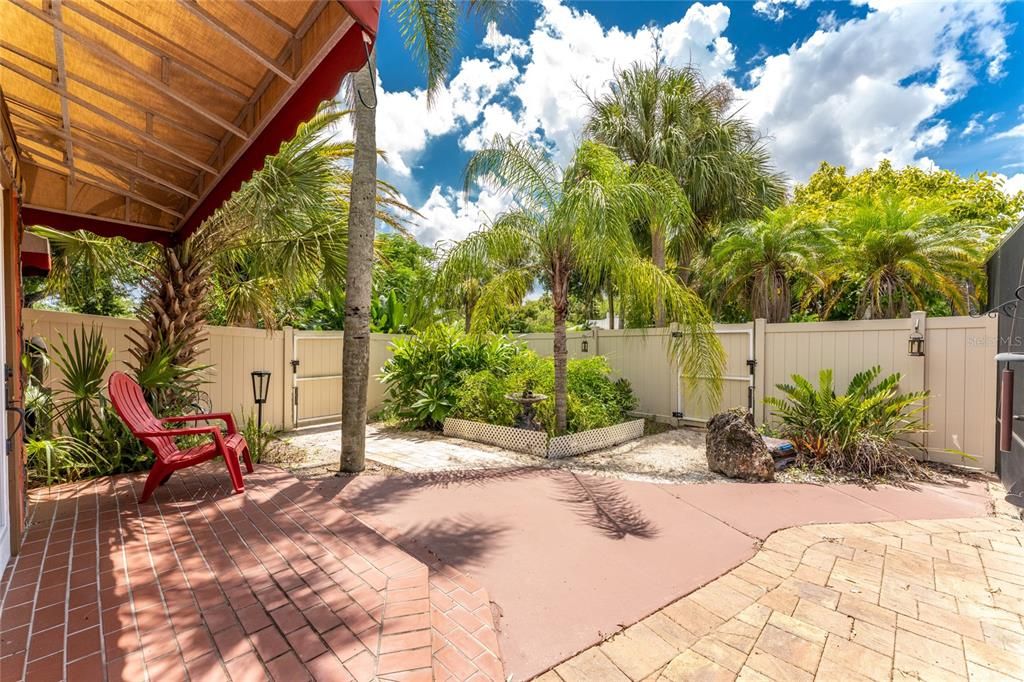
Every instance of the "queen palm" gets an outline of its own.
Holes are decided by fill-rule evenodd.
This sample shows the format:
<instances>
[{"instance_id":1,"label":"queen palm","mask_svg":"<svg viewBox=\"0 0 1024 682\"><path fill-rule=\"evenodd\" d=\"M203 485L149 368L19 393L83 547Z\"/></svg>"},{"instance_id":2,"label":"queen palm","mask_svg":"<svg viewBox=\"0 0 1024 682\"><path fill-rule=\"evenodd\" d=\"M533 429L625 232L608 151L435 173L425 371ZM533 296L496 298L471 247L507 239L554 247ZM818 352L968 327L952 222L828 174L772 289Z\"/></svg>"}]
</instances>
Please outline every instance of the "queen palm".
<instances>
[{"instance_id":1,"label":"queen palm","mask_svg":"<svg viewBox=\"0 0 1024 682\"><path fill-rule=\"evenodd\" d=\"M757 217L764 208L779 205L785 197L783 177L771 168L768 154L755 128L734 113L734 92L724 83L708 84L695 67L671 68L656 58L652 65L637 63L616 73L613 87L605 94L591 99L586 131L590 136L616 149L622 158L638 167L652 165L672 172L687 198L686 210L678 213L665 223L649 222L652 261L664 270L667 246L672 246L682 273L717 224L736 219Z\"/></svg>"},{"instance_id":2,"label":"queen palm","mask_svg":"<svg viewBox=\"0 0 1024 682\"><path fill-rule=\"evenodd\" d=\"M607 272L631 292L631 302L651 308L662 303L670 320L682 323L687 329L673 349L687 376L711 377L712 392L717 391L723 358L707 309L695 294L640 254L630 232L635 221L651 219L671 209L672 198L659 191L659 187L637 182L630 168L609 148L597 142L583 142L564 171L555 164L544 149L512 138L496 137L491 146L473 155L467 167L465 181L467 191L481 180L510 195L516 207L496 217L490 225L470 235L449 252L441 271L466 272L475 263L516 263L497 273L483 288L474 312L473 329L480 332L499 320L509 305L519 305L534 283L541 279L550 287L554 321L554 373L556 430L565 431L567 419L567 362L566 331L570 278L575 277L596 286Z\"/></svg>"},{"instance_id":3,"label":"queen palm","mask_svg":"<svg viewBox=\"0 0 1024 682\"><path fill-rule=\"evenodd\" d=\"M910 313L911 307L924 308L930 295L939 295L946 299L955 312L964 314L970 306L965 284L977 277L981 266L981 245L976 236L984 232L976 225L959 222L952 217L948 206L942 203L889 193L876 198L863 199L848 204L838 221L838 236L823 283L826 313L848 292L856 290L858 317L865 319L902 317Z\"/></svg>"},{"instance_id":4,"label":"queen palm","mask_svg":"<svg viewBox=\"0 0 1024 682\"><path fill-rule=\"evenodd\" d=\"M792 309L794 280L799 277L815 278L815 258L831 232L819 228L801 217L800 212L791 206L766 210L759 219L737 221L726 226L712 248L710 258L713 274L709 279L720 300L740 300L746 303L752 319L763 318L771 323L788 321Z\"/></svg>"}]
</instances>

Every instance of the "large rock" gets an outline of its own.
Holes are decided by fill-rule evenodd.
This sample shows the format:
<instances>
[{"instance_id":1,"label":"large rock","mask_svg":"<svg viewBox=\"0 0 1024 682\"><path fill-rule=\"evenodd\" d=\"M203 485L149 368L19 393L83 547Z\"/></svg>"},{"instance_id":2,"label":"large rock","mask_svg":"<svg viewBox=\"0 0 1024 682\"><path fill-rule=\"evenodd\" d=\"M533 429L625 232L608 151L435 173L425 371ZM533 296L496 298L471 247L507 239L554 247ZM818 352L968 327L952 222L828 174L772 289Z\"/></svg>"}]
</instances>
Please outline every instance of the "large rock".
<instances>
[{"instance_id":1,"label":"large rock","mask_svg":"<svg viewBox=\"0 0 1024 682\"><path fill-rule=\"evenodd\" d=\"M773 481L775 468L773 460L761 436L750 423L746 409L737 408L714 415L707 424L706 453L709 469L728 477L750 480Z\"/></svg>"}]
</instances>

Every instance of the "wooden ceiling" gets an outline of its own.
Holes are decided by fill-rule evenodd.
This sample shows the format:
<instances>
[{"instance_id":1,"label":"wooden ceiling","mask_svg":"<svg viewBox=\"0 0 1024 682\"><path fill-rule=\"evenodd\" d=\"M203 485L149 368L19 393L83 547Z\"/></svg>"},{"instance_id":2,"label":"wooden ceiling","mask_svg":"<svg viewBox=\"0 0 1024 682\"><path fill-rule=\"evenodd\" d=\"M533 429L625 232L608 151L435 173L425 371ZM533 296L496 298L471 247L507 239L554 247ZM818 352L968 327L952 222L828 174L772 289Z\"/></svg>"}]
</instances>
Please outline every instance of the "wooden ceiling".
<instances>
[{"instance_id":1,"label":"wooden ceiling","mask_svg":"<svg viewBox=\"0 0 1024 682\"><path fill-rule=\"evenodd\" d=\"M259 167L320 103L336 94L342 75L365 64L365 53L376 32L379 2L311 0L0 0L0 86L17 145L17 157L23 182L22 203L25 222L45 222L61 229L83 228L166 242L190 232Z\"/></svg>"}]
</instances>

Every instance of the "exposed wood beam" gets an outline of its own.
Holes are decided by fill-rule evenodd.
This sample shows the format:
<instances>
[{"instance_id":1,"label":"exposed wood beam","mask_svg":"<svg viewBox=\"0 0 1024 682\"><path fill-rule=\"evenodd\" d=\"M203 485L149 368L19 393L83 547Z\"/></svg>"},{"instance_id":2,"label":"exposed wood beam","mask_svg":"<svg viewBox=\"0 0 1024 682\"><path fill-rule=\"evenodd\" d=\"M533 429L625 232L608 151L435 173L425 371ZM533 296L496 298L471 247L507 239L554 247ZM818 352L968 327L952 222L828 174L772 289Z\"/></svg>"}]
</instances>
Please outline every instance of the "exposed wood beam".
<instances>
[{"instance_id":1,"label":"exposed wood beam","mask_svg":"<svg viewBox=\"0 0 1024 682\"><path fill-rule=\"evenodd\" d=\"M192 175L196 174L197 168L176 160L150 154L144 152L136 145L129 144L122 140L118 140L110 137L104 133L72 121L72 134L78 133L87 135L91 139L115 146L148 160ZM18 108L10 108L11 116L39 125L44 123L28 115L20 109L31 112L48 119L53 119L53 126L59 126L60 117L52 112L43 109L12 95L4 95L8 104L14 104ZM85 139L79 137L80 143Z\"/></svg>"},{"instance_id":2,"label":"exposed wood beam","mask_svg":"<svg viewBox=\"0 0 1024 682\"><path fill-rule=\"evenodd\" d=\"M80 169L76 172L81 179L82 184L90 184L120 196L127 196L138 202L147 204L179 219L183 217L179 211L166 206L147 197L111 183L100 177ZM41 158L54 163L55 167L48 167L39 163L37 159L29 159L24 162L61 174L69 175L70 171L67 167L57 162L52 158L44 154L38 154Z\"/></svg>"},{"instance_id":3,"label":"exposed wood beam","mask_svg":"<svg viewBox=\"0 0 1024 682\"><path fill-rule=\"evenodd\" d=\"M72 39L80 46L100 59L120 69L147 85L160 94L174 100L199 115L215 123L244 140L248 139L248 133L222 117L210 111L190 98L166 86L160 79L137 67L127 59L111 49L96 42L88 36L56 20L47 13L35 8L26 0L8 0L16 6L46 23L56 30L62 30L65 36Z\"/></svg>"},{"instance_id":4,"label":"exposed wood beam","mask_svg":"<svg viewBox=\"0 0 1024 682\"><path fill-rule=\"evenodd\" d=\"M22 211L26 224L41 224L61 230L86 229L103 236L122 236L133 241L144 241L149 240L168 243L174 229L114 218L106 218L73 211L58 211L50 207L29 203L22 206ZM117 228L132 227L138 232L128 232Z\"/></svg>"},{"instance_id":5,"label":"exposed wood beam","mask_svg":"<svg viewBox=\"0 0 1024 682\"><path fill-rule=\"evenodd\" d=\"M63 0L64 7L97 25L119 36L137 46L153 54L170 61L187 72L194 77L200 79L237 100L241 103L248 99L248 94L209 76L205 73L187 63L182 59L176 58L164 50L141 38L136 34L101 16L76 0ZM210 66L205 60L198 60Z\"/></svg>"},{"instance_id":6,"label":"exposed wood beam","mask_svg":"<svg viewBox=\"0 0 1024 682\"><path fill-rule=\"evenodd\" d=\"M73 133L69 134L60 129L33 122L36 129L39 133L57 135L69 142L73 140L80 149L96 154L121 168L125 171L148 182L192 199L198 199L197 195L157 175L153 174L125 159L102 148L95 144L75 137ZM45 143L49 142L45 138L41 139L32 136L31 132L23 133L29 139L34 139L38 142Z\"/></svg>"},{"instance_id":7,"label":"exposed wood beam","mask_svg":"<svg viewBox=\"0 0 1024 682\"><path fill-rule=\"evenodd\" d=\"M0 56L0 65L50 91L60 95L65 95L69 101L74 103L117 125L130 131L140 138L194 166L216 175L219 171L214 167L193 158L182 152L175 147L160 140L142 129L130 124L94 105L90 102L69 92L64 88L56 86Z\"/></svg>"},{"instance_id":8,"label":"exposed wood beam","mask_svg":"<svg viewBox=\"0 0 1024 682\"><path fill-rule=\"evenodd\" d=\"M71 72L66 74L67 81L81 84L117 102L136 109L155 119L161 120L173 127L201 139L210 144L220 144L221 138L193 128L186 124L155 112L146 109L144 105L132 98L123 96L104 86ZM51 71L56 72L58 66L26 51L4 40L0 40L0 48L8 51Z\"/></svg>"},{"instance_id":9,"label":"exposed wood beam","mask_svg":"<svg viewBox=\"0 0 1024 682\"><path fill-rule=\"evenodd\" d=\"M70 117L67 96L61 95L60 101L62 128L65 133L64 140L64 153L68 160L68 165L71 171L65 199L67 211L71 208L72 190L75 180L74 146L70 136ZM65 62L63 31L56 27L53 33L54 39L55 71L58 85L67 88L67 72ZM50 12L55 22L55 26L61 25L61 0L50 0Z\"/></svg>"},{"instance_id":10,"label":"exposed wood beam","mask_svg":"<svg viewBox=\"0 0 1024 682\"><path fill-rule=\"evenodd\" d=\"M276 30L283 36L287 37L290 40L295 37L293 30L289 25L274 14L260 5L258 2L245 2L244 7L249 10L260 15L266 20L267 24Z\"/></svg>"},{"instance_id":11,"label":"exposed wood beam","mask_svg":"<svg viewBox=\"0 0 1024 682\"><path fill-rule=\"evenodd\" d=\"M273 71L290 85L295 82L295 78L273 59L262 52L249 42L246 38L218 19L198 4L197 0L178 0L179 4L187 8L190 12L266 67Z\"/></svg>"}]
</instances>

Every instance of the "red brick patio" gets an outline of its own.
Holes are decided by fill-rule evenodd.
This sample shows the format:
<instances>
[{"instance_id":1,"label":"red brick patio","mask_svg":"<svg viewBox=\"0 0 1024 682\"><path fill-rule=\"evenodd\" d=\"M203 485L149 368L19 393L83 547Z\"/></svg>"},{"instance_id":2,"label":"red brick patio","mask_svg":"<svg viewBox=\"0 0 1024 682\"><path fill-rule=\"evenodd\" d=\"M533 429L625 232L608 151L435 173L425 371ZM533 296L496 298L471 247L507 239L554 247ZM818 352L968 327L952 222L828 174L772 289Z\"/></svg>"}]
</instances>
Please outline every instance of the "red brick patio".
<instances>
[{"instance_id":1,"label":"red brick patio","mask_svg":"<svg viewBox=\"0 0 1024 682\"><path fill-rule=\"evenodd\" d=\"M4 680L263 680L354 680L504 679L488 595L479 585L449 566L420 563L339 506L322 498L284 471L262 466L246 477L247 493L232 496L226 471L215 463L179 472L144 505L137 504L142 475L122 476L34 491L31 497L29 524L22 552L2 578L0 676Z\"/></svg>"}]
</instances>

